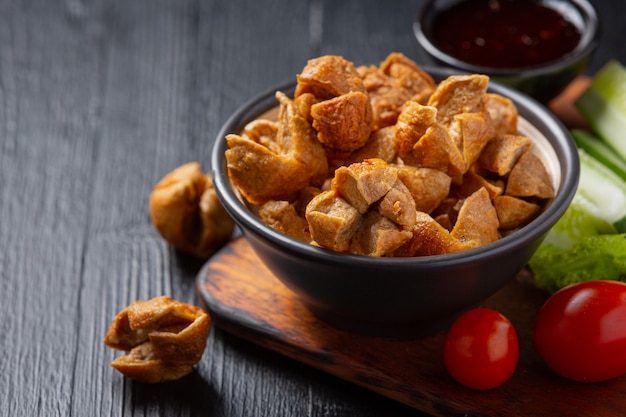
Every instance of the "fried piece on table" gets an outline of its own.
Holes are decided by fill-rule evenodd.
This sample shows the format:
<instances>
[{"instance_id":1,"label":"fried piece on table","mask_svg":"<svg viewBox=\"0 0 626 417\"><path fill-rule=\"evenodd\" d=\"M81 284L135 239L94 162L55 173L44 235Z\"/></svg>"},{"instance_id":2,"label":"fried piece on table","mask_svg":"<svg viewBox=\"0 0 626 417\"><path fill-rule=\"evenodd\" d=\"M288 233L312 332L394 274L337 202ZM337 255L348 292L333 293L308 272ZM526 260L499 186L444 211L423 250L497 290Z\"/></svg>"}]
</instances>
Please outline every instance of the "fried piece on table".
<instances>
[{"instance_id":1,"label":"fried piece on table","mask_svg":"<svg viewBox=\"0 0 626 417\"><path fill-rule=\"evenodd\" d=\"M203 354L210 329L210 317L206 312L195 306L177 301L165 296L160 296L147 301L136 301L117 314L109 328L103 342L109 347L129 352L125 355L117 358L110 365L126 376L147 383L154 383L178 379L190 373Z\"/></svg>"},{"instance_id":2,"label":"fried piece on table","mask_svg":"<svg viewBox=\"0 0 626 417\"><path fill-rule=\"evenodd\" d=\"M227 242L232 236L234 228L234 222L222 206L213 187L212 178L202 172L198 162L190 162L174 169L157 183L150 195L149 202L149 211L152 224L162 237L180 251L203 259L207 258Z\"/></svg>"}]
</instances>

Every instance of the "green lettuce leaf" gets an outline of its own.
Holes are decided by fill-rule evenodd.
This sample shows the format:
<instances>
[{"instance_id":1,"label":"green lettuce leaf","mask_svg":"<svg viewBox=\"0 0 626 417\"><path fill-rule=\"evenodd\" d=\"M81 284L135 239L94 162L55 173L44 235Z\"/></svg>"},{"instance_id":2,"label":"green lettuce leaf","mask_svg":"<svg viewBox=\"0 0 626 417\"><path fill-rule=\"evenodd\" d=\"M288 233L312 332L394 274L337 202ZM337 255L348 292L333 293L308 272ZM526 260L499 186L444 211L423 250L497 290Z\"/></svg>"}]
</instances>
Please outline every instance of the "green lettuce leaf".
<instances>
[{"instance_id":1,"label":"green lettuce leaf","mask_svg":"<svg viewBox=\"0 0 626 417\"><path fill-rule=\"evenodd\" d=\"M615 280L626 281L626 234L606 234L604 235L593 235L580 238L568 249L554 244L546 243L542 244L529 262L529 267L534 272L536 286L552 293L572 283L590 280Z\"/></svg>"}]
</instances>

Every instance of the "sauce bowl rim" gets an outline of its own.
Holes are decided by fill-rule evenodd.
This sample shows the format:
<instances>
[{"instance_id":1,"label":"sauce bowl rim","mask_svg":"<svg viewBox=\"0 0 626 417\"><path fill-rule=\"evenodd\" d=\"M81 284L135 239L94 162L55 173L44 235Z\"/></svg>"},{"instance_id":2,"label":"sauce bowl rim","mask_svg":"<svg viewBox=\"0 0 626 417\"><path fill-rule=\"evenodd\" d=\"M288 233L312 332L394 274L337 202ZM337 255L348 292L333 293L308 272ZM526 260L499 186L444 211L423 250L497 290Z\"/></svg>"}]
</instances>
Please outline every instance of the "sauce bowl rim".
<instances>
[{"instance_id":1,"label":"sauce bowl rim","mask_svg":"<svg viewBox=\"0 0 626 417\"><path fill-rule=\"evenodd\" d=\"M597 48L600 38L600 27L598 15L592 3L587 0L569 0L561 3L564 6L575 8L584 21L584 27L578 27L581 31L581 38L576 48L566 54L561 58L537 65L524 67L491 67L469 63L445 52L437 47L436 43L429 37L424 20L429 16L430 9L435 5L436 0L428 0L422 7L413 22L413 32L421 47L437 60L443 64L473 73L487 73L496 77L508 77L521 76L530 77L548 72L554 72L573 63L590 54ZM551 4L550 0L540 0L541 3ZM466 0L457 0L450 4L457 4Z\"/></svg>"}]
</instances>

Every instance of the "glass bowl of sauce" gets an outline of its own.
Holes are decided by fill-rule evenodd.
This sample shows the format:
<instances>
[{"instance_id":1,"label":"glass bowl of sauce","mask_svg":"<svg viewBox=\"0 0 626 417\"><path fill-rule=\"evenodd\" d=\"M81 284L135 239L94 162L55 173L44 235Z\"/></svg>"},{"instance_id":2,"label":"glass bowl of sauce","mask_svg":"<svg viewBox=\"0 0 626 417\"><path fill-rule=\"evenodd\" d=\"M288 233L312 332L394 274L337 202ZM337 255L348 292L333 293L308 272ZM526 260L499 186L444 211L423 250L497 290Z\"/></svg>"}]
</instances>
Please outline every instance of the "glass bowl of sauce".
<instances>
[{"instance_id":1,"label":"glass bowl of sauce","mask_svg":"<svg viewBox=\"0 0 626 417\"><path fill-rule=\"evenodd\" d=\"M597 45L599 36L598 14L588 0L428 0L414 22L414 32L419 44L429 57L432 64L450 67L466 72L487 74L493 79L517 89L545 103L555 97L577 76L583 72Z\"/></svg>"}]
</instances>

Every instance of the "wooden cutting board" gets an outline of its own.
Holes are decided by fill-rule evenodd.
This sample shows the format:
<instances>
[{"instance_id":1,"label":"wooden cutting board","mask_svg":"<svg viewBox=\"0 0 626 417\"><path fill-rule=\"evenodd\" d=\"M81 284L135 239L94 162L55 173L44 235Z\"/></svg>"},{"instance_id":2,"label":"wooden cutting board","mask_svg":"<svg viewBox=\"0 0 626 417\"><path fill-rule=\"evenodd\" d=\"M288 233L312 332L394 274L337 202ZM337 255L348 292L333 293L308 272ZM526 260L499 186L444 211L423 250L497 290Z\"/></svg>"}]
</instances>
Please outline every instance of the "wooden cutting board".
<instances>
[{"instance_id":1,"label":"wooden cutting board","mask_svg":"<svg viewBox=\"0 0 626 417\"><path fill-rule=\"evenodd\" d=\"M520 361L514 376L503 385L493 390L483 392L467 389L455 382L446 372L442 358L444 334L409 340L379 338L357 335L333 327L315 317L299 299L267 270L244 238L238 238L219 251L200 271L197 281L200 298L216 325L230 333L430 414L438 416L472 415L481 416L617 416L626 413L626 377L598 384L574 383L556 375L543 364L532 344L533 323L538 309L547 298L545 293L534 288L528 271L523 271L507 286L485 301L484 305L496 309L506 315L516 327L520 341Z\"/></svg>"}]
</instances>

